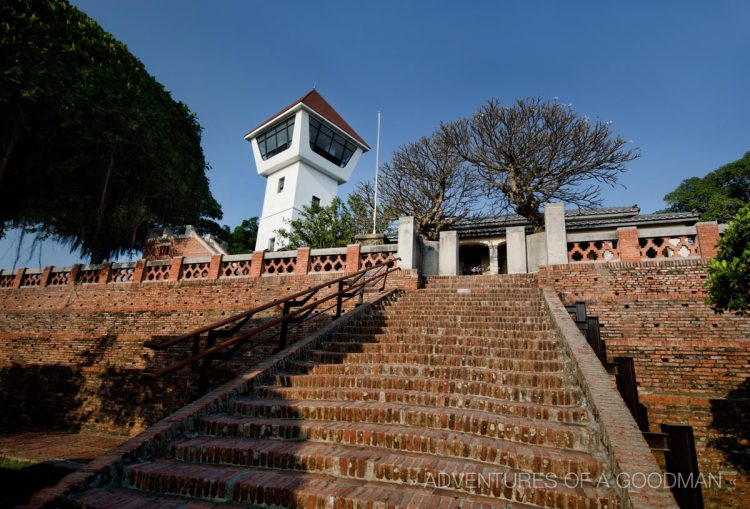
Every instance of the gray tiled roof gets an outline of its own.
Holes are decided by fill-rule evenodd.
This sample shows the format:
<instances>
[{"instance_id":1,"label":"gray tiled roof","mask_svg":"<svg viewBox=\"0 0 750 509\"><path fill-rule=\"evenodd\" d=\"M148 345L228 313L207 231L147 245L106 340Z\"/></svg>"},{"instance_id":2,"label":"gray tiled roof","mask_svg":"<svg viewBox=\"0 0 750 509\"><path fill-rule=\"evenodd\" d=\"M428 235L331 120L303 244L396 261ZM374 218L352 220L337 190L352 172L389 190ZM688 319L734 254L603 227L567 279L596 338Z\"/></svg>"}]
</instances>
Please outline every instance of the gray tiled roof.
<instances>
[{"instance_id":1,"label":"gray tiled roof","mask_svg":"<svg viewBox=\"0 0 750 509\"><path fill-rule=\"evenodd\" d=\"M685 224L693 224L698 221L698 214L693 212L667 213L640 215L640 208L636 205L628 207L605 207L596 209L569 211L565 212L567 230L583 230L603 228L615 228L625 226L668 224L680 223ZM467 219L460 222L454 228L462 238L485 237L504 235L506 228L514 226L525 226L529 232L532 228L531 223L520 215L508 215Z\"/></svg>"}]
</instances>

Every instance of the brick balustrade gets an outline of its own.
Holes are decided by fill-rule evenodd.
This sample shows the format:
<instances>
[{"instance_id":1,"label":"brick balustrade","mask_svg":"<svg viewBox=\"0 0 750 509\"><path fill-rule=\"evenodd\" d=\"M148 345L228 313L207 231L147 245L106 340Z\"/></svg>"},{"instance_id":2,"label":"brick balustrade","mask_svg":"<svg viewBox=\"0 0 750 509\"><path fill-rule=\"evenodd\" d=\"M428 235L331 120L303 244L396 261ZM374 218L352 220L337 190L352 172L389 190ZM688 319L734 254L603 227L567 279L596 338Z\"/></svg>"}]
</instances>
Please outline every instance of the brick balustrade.
<instances>
[{"instance_id":1,"label":"brick balustrade","mask_svg":"<svg viewBox=\"0 0 750 509\"><path fill-rule=\"evenodd\" d=\"M355 273L361 268L394 259L397 245L368 246L362 247L357 243L344 248L322 249L300 248L289 255L260 251L245 255L216 255L209 257L177 257L166 260L141 260L125 263L106 263L99 265L74 265L70 267L46 267L40 270L23 268L14 271L0 271L0 289L56 286L79 284L107 284L168 282L229 279L240 277L256 277L278 275L304 275L314 273Z\"/></svg>"}]
</instances>

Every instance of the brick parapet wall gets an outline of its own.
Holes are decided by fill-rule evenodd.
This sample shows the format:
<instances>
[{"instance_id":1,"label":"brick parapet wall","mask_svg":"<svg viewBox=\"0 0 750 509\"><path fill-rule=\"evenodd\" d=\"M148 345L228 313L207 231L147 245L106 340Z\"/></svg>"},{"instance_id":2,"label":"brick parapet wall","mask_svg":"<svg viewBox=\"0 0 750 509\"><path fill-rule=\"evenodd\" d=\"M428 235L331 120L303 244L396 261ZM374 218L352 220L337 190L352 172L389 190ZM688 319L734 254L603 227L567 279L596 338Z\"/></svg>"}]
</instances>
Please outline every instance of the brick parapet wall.
<instances>
[{"instance_id":1,"label":"brick parapet wall","mask_svg":"<svg viewBox=\"0 0 750 509\"><path fill-rule=\"evenodd\" d=\"M0 430L25 429L76 429L81 427L120 433L136 433L190 401L194 394L194 383L183 374L156 384L142 380L139 373L145 368L162 367L186 354L187 347L157 354L143 345L149 339L175 336L233 314L327 281L337 276L326 273L255 278L239 278L134 284L92 284L22 288L0 292L0 383L7 397L0 398ZM396 271L388 276L388 288L417 289L418 275L410 271ZM272 352L276 344L276 339L244 356L241 360L253 364ZM320 325L306 324L294 332L298 338Z\"/></svg>"},{"instance_id":2,"label":"brick parapet wall","mask_svg":"<svg viewBox=\"0 0 750 509\"><path fill-rule=\"evenodd\" d=\"M748 445L750 424L750 317L739 317L732 314L716 315L705 302L706 292L703 286L707 278L707 262L700 259L682 260L652 260L633 263L582 263L543 267L538 274L540 285L554 289L565 304L586 301L588 313L598 317L610 360L617 356L634 357L641 401L647 408L651 431L659 431L662 423L692 425L694 429L701 472L735 480L736 484L703 490L706 507L750 508L750 449Z\"/></svg>"},{"instance_id":3,"label":"brick parapet wall","mask_svg":"<svg viewBox=\"0 0 750 509\"><path fill-rule=\"evenodd\" d=\"M587 405L599 425L598 434L601 442L605 445L615 479L636 479L661 472L649 448L628 409L617 393L597 356L588 345L553 289L548 287L544 289L544 300L551 318L552 327L568 356L572 371L586 395ZM629 508L678 508L667 488L646 489L624 483L617 487Z\"/></svg>"},{"instance_id":4,"label":"brick parapet wall","mask_svg":"<svg viewBox=\"0 0 750 509\"><path fill-rule=\"evenodd\" d=\"M218 255L193 257L181 255L163 260L149 260L143 259L136 262L114 264L109 262L96 266L46 267L41 270L41 277L24 283L24 276L29 269L21 268L14 273L0 270L0 276L5 277L13 276L13 280L9 287L0 289L0 293L10 289L73 285L122 285L148 283L149 284L181 281L206 280L216 281L223 280L231 280L237 277L287 277L293 275L302 276L312 273L310 260L317 252L308 248L301 248L290 255L280 258L272 253L261 251L243 255ZM335 250L344 265L340 270L333 266L328 269L320 266L315 267L315 274L353 273L359 271L361 264L361 253L359 243L344 248L320 250L329 254ZM266 262L271 257L284 261L289 270L266 273ZM396 255L396 245L381 246L381 261L393 261ZM227 265L247 265L247 270L239 270L229 273L225 271ZM79 275L83 268L88 273L93 272L95 276L82 280Z\"/></svg>"}]
</instances>

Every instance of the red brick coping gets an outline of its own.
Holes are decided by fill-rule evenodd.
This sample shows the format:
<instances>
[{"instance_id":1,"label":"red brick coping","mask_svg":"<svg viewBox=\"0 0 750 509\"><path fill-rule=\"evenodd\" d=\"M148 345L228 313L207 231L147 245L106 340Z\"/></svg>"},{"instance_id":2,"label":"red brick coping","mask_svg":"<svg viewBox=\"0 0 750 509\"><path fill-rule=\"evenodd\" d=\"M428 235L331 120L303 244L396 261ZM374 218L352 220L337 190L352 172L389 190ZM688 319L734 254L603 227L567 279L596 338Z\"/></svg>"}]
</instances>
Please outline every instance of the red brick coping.
<instances>
[{"instance_id":1,"label":"red brick coping","mask_svg":"<svg viewBox=\"0 0 750 509\"><path fill-rule=\"evenodd\" d=\"M662 472L629 411L614 387L612 381L599 360L578 329L553 288L543 288L544 299L552 320L552 329L557 335L570 360L572 371L575 375L588 401L588 405L595 418L595 422L599 425L598 434L607 451L609 462L615 478L634 479L634 475L662 474ZM631 486L627 489L618 489L626 508L639 509L660 509L664 508L677 509L677 504L668 488L654 489L638 489Z\"/></svg>"},{"instance_id":2,"label":"red brick coping","mask_svg":"<svg viewBox=\"0 0 750 509\"><path fill-rule=\"evenodd\" d=\"M340 318L253 367L253 369L238 376L231 381L217 388L155 424L142 433L134 437L122 445L91 461L87 465L62 479L57 485L42 490L34 495L28 505L19 507L19 509L34 509L58 507L60 497L89 489L106 485L120 477L124 465L149 457L158 456L165 451L171 441L195 429L195 425L200 417L226 410L236 398L249 390L253 384L267 382L272 373L283 368L287 362L301 358L306 351L313 349L328 335L359 317L377 304L393 297L400 290L392 289L377 298L350 311Z\"/></svg>"}]
</instances>

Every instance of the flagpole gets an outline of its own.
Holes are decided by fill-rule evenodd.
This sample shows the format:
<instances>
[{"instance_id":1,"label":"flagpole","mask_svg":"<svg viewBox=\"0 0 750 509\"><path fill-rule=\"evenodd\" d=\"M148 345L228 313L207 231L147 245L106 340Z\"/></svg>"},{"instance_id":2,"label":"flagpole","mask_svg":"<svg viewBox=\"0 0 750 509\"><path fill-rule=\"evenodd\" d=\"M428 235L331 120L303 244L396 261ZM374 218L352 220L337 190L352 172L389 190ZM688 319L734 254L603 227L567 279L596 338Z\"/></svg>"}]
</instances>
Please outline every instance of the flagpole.
<instances>
[{"instance_id":1,"label":"flagpole","mask_svg":"<svg viewBox=\"0 0 750 509\"><path fill-rule=\"evenodd\" d=\"M377 209L378 201L378 186L379 164L380 139L381 117L381 113L382 112L378 111L377 118L377 134L376 143L375 166L375 179L373 217L373 235L377 233L376 226Z\"/></svg>"}]
</instances>

